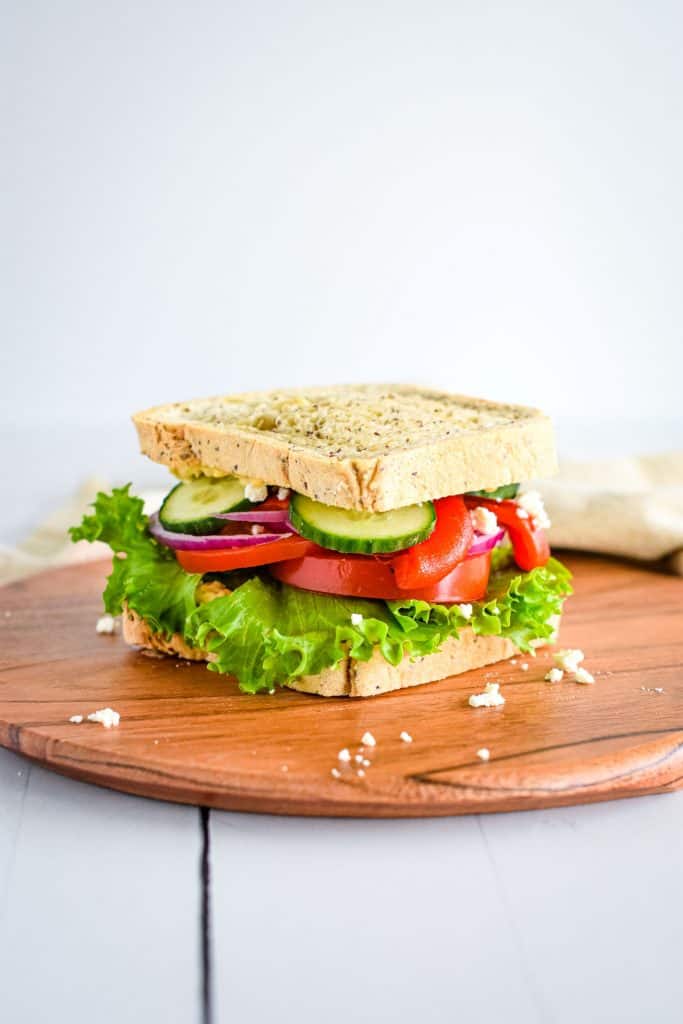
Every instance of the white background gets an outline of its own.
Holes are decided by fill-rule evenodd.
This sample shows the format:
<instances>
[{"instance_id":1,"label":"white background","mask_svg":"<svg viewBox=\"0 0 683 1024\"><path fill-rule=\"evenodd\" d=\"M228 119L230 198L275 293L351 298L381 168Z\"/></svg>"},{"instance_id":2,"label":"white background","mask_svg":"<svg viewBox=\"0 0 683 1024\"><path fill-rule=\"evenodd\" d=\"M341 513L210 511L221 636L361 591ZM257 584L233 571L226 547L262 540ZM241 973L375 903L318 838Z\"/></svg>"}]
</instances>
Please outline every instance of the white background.
<instances>
[{"instance_id":1,"label":"white background","mask_svg":"<svg viewBox=\"0 0 683 1024\"><path fill-rule=\"evenodd\" d=\"M35 469L59 475L64 495L90 470L149 478L126 417L146 405L225 391L346 380L416 380L476 394L540 405L561 420L632 418L633 448L641 447L648 421L680 417L683 205L683 7L677 3L561 3L407 2L79 3L7 3L0 36L4 43L2 198L2 437L11 445L21 436L37 516L49 499Z\"/></svg>"}]
</instances>

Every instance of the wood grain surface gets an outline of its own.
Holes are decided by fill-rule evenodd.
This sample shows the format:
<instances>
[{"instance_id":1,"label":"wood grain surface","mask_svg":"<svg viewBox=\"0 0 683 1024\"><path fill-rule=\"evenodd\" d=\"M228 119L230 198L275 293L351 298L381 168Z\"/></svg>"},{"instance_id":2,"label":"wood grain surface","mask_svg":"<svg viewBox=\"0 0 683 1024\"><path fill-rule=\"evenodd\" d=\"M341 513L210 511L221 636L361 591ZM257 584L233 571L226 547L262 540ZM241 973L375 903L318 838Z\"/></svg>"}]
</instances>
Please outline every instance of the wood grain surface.
<instances>
[{"instance_id":1,"label":"wood grain surface","mask_svg":"<svg viewBox=\"0 0 683 1024\"><path fill-rule=\"evenodd\" d=\"M567 603L560 644L583 648L596 685L548 684L543 678L551 663L550 650L428 685L367 700L319 698L283 690L271 695L241 695L235 682L208 671L203 666L128 650L119 636L96 635L106 562L53 571L0 589L0 743L65 775L147 797L228 809L288 814L380 817L429 816L556 806L673 790L683 783L683 580L589 555L566 558L575 576L575 596ZM489 681L499 681L507 703L501 708L470 709L467 698ZM68 718L109 706L121 713L121 726L108 730L95 723L71 724ZM355 755L366 729L376 737L377 746L362 753L371 765L341 766L336 755L345 746ZM483 763L475 752L486 746L491 760ZM414 737L411 744L399 739L404 729ZM330 775L334 767L343 769L340 780Z\"/></svg>"}]
</instances>

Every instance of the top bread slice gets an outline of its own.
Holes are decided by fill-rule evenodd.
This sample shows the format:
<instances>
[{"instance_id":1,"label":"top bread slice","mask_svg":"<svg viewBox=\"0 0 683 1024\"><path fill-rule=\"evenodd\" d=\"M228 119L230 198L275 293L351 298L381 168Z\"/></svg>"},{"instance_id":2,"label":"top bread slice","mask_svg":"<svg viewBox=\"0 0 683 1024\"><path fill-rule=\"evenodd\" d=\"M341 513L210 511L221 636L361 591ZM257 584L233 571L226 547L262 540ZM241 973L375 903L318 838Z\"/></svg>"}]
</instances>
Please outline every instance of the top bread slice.
<instances>
[{"instance_id":1,"label":"top bread slice","mask_svg":"<svg viewBox=\"0 0 683 1024\"><path fill-rule=\"evenodd\" d=\"M336 507L372 511L385 511L421 501L550 475L557 470L552 422L538 410L407 385L371 384L258 392L195 400L154 407L133 416L142 452L182 477L234 474L289 488Z\"/></svg>"}]
</instances>

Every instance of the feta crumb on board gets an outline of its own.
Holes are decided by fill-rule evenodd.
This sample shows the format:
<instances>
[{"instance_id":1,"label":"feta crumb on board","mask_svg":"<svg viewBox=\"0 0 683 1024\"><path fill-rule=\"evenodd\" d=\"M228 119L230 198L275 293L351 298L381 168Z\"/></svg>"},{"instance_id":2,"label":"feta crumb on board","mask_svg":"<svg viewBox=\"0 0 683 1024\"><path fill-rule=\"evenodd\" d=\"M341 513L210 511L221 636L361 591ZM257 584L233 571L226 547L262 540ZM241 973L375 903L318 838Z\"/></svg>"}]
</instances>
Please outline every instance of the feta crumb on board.
<instances>
[{"instance_id":1,"label":"feta crumb on board","mask_svg":"<svg viewBox=\"0 0 683 1024\"><path fill-rule=\"evenodd\" d=\"M472 617L473 607L471 603L463 603L458 606L460 612L465 620L468 620Z\"/></svg>"},{"instance_id":2,"label":"feta crumb on board","mask_svg":"<svg viewBox=\"0 0 683 1024\"><path fill-rule=\"evenodd\" d=\"M542 529L549 529L551 525L541 494L538 491L532 490L519 495L516 500L518 507L518 515L522 518L532 518L534 527ZM526 517L521 514L526 512Z\"/></svg>"},{"instance_id":3,"label":"feta crumb on board","mask_svg":"<svg viewBox=\"0 0 683 1024\"><path fill-rule=\"evenodd\" d=\"M120 714L111 708L107 707L88 714L88 721L101 724L107 729L114 727L118 727L120 720Z\"/></svg>"},{"instance_id":4,"label":"feta crumb on board","mask_svg":"<svg viewBox=\"0 0 683 1024\"><path fill-rule=\"evenodd\" d=\"M268 495L268 488L264 482L256 480L251 480L246 484L244 492L246 497L250 502L255 503L265 501Z\"/></svg>"},{"instance_id":5,"label":"feta crumb on board","mask_svg":"<svg viewBox=\"0 0 683 1024\"><path fill-rule=\"evenodd\" d=\"M580 666L574 673L574 681L581 684L593 684L595 681L594 676L586 669Z\"/></svg>"},{"instance_id":6,"label":"feta crumb on board","mask_svg":"<svg viewBox=\"0 0 683 1024\"><path fill-rule=\"evenodd\" d=\"M528 662L527 664L526 662L521 664L520 669L523 671L528 671L529 667Z\"/></svg>"},{"instance_id":7,"label":"feta crumb on board","mask_svg":"<svg viewBox=\"0 0 683 1024\"><path fill-rule=\"evenodd\" d=\"M365 777L365 773L364 769L360 768L357 771L357 776L362 778Z\"/></svg>"},{"instance_id":8,"label":"feta crumb on board","mask_svg":"<svg viewBox=\"0 0 683 1024\"><path fill-rule=\"evenodd\" d=\"M575 673L584 659L584 654L582 650L578 649L565 649L553 654L553 659L558 667L569 673Z\"/></svg>"},{"instance_id":9,"label":"feta crumb on board","mask_svg":"<svg viewBox=\"0 0 683 1024\"><path fill-rule=\"evenodd\" d=\"M341 777L341 773L337 767L331 769L331 774L334 778L338 779Z\"/></svg>"},{"instance_id":10,"label":"feta crumb on board","mask_svg":"<svg viewBox=\"0 0 683 1024\"><path fill-rule=\"evenodd\" d=\"M481 760L485 762L490 760L490 752L488 748L481 748L476 752L476 756Z\"/></svg>"},{"instance_id":11,"label":"feta crumb on board","mask_svg":"<svg viewBox=\"0 0 683 1024\"><path fill-rule=\"evenodd\" d=\"M358 626L362 625L363 621L363 615L360 613L351 613L351 622L353 626Z\"/></svg>"},{"instance_id":12,"label":"feta crumb on board","mask_svg":"<svg viewBox=\"0 0 683 1024\"><path fill-rule=\"evenodd\" d=\"M485 707L493 707L505 705L505 699L500 692L500 683L487 683L483 693L470 695L469 700L469 705L474 708Z\"/></svg>"},{"instance_id":13,"label":"feta crumb on board","mask_svg":"<svg viewBox=\"0 0 683 1024\"><path fill-rule=\"evenodd\" d=\"M544 678L547 682L555 684L555 683L559 683L563 679L564 673L562 669L556 667L552 667L546 674Z\"/></svg>"},{"instance_id":14,"label":"feta crumb on board","mask_svg":"<svg viewBox=\"0 0 683 1024\"><path fill-rule=\"evenodd\" d=\"M346 762L350 762L351 758L350 752L348 748L344 748L339 751L338 756L338 761Z\"/></svg>"},{"instance_id":15,"label":"feta crumb on board","mask_svg":"<svg viewBox=\"0 0 683 1024\"><path fill-rule=\"evenodd\" d=\"M368 746L373 747L376 745L376 741L372 733L368 731L366 731L361 738L361 744L364 746Z\"/></svg>"},{"instance_id":16,"label":"feta crumb on board","mask_svg":"<svg viewBox=\"0 0 683 1024\"><path fill-rule=\"evenodd\" d=\"M112 615L107 613L98 619L96 625L96 632L99 634L110 635L115 633L117 626L116 619Z\"/></svg>"},{"instance_id":17,"label":"feta crumb on board","mask_svg":"<svg viewBox=\"0 0 683 1024\"><path fill-rule=\"evenodd\" d=\"M497 532L498 528L498 522L495 514L488 509L482 506L478 506L474 509L470 511L470 516L473 528L478 533L485 536L489 536Z\"/></svg>"},{"instance_id":18,"label":"feta crumb on board","mask_svg":"<svg viewBox=\"0 0 683 1024\"><path fill-rule=\"evenodd\" d=\"M407 743L411 743L413 740L412 736L405 730L400 733L400 738L403 742Z\"/></svg>"},{"instance_id":19,"label":"feta crumb on board","mask_svg":"<svg viewBox=\"0 0 683 1024\"><path fill-rule=\"evenodd\" d=\"M84 716L79 714L70 716L69 722L75 724L80 724L84 721Z\"/></svg>"}]
</instances>

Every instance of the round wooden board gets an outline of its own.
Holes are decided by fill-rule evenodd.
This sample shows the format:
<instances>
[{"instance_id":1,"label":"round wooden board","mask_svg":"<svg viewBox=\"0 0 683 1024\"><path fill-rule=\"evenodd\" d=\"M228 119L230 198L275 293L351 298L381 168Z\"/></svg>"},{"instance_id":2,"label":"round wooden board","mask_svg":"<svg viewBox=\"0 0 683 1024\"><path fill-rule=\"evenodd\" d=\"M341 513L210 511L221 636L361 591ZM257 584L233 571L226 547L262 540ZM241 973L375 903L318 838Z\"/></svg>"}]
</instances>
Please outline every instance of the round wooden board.
<instances>
[{"instance_id":1,"label":"round wooden board","mask_svg":"<svg viewBox=\"0 0 683 1024\"><path fill-rule=\"evenodd\" d=\"M127 648L120 637L95 634L107 564L99 563L53 571L0 589L0 743L62 774L139 795L225 809L289 814L379 817L428 816L555 806L672 790L683 780L683 580L603 559L575 555L566 560L575 574L575 596L569 601L561 635L562 645L583 648L596 685L548 684L543 678L551 662L550 650L439 682L366 700L328 699L282 690L273 695L241 695L235 682L207 671L204 665L148 656ZM356 753L364 731L373 732L378 746L364 751L371 764L360 778L355 761L337 781L331 774L341 747ZM507 703L500 709L471 709L467 699L490 679L499 681ZM68 718L108 706L121 712L121 726L108 731L96 723L70 724ZM478 760L477 749L490 748L490 762ZM410 745L399 740L403 729L415 738Z\"/></svg>"}]
</instances>

